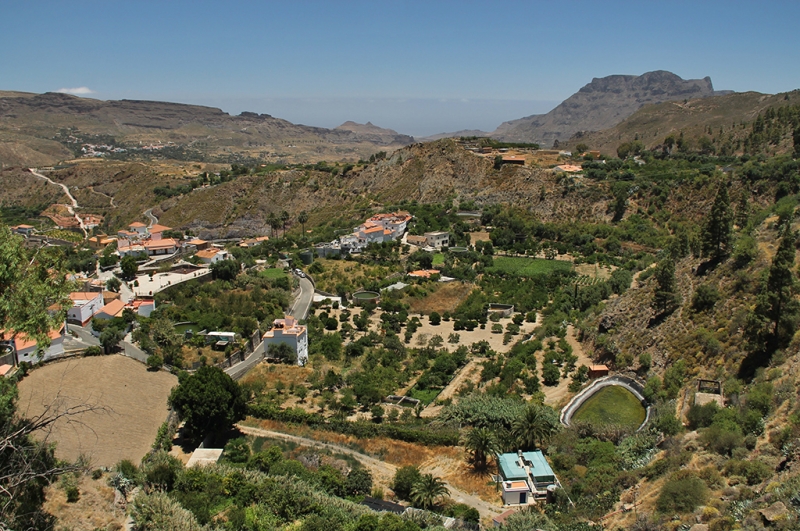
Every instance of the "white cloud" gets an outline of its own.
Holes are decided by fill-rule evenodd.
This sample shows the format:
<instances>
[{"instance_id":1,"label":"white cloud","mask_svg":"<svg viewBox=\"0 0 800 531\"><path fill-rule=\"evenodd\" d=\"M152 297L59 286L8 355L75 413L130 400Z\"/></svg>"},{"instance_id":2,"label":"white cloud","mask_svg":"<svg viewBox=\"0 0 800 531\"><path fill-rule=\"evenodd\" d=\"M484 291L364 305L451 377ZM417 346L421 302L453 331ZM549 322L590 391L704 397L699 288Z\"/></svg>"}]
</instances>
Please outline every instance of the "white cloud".
<instances>
[{"instance_id":1,"label":"white cloud","mask_svg":"<svg viewBox=\"0 0 800 531\"><path fill-rule=\"evenodd\" d=\"M83 87L71 88L60 88L55 92L77 95L84 95L93 94L96 92L84 86Z\"/></svg>"}]
</instances>

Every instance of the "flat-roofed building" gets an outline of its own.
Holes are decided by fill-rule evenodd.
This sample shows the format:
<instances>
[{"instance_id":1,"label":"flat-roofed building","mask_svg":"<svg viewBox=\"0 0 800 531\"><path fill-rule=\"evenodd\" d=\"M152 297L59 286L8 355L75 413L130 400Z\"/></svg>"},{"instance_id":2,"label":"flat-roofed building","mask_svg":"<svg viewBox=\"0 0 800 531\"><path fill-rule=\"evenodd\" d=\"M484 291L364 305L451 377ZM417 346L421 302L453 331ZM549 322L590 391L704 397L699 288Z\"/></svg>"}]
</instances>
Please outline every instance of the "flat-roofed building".
<instances>
[{"instance_id":1,"label":"flat-roofed building","mask_svg":"<svg viewBox=\"0 0 800 531\"><path fill-rule=\"evenodd\" d=\"M447 232L437 231L432 232L428 232L424 233L426 239L429 247L439 249L445 246L449 246L450 242L450 234Z\"/></svg>"},{"instance_id":2,"label":"flat-roofed building","mask_svg":"<svg viewBox=\"0 0 800 531\"><path fill-rule=\"evenodd\" d=\"M501 477L501 484L504 503L508 505L524 505L532 502L537 498L545 498L547 494L547 488L557 483L554 472L540 450L527 452L507 453L497 456L497 462Z\"/></svg>"},{"instance_id":3,"label":"flat-roofed building","mask_svg":"<svg viewBox=\"0 0 800 531\"><path fill-rule=\"evenodd\" d=\"M67 322L84 326L90 321L93 316L103 308L104 304L104 300L102 291L98 292L73 292L68 295L74 305L67 310Z\"/></svg>"},{"instance_id":4,"label":"flat-roofed building","mask_svg":"<svg viewBox=\"0 0 800 531\"><path fill-rule=\"evenodd\" d=\"M291 347L297 355L297 365L304 366L308 360L308 344L307 331L306 327L299 324L297 320L289 316L284 317L286 318L274 320L272 329L268 331L264 334L263 339L267 353L269 352L269 346L281 343L285 343Z\"/></svg>"}]
</instances>

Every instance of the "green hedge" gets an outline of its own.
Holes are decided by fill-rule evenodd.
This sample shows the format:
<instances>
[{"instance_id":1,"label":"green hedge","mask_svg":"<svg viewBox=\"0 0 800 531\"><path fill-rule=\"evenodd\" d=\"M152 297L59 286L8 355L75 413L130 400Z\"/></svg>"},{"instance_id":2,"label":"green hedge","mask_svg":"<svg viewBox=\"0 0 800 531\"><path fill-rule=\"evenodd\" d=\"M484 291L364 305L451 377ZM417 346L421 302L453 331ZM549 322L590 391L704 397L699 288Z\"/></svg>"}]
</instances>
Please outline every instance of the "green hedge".
<instances>
[{"instance_id":1,"label":"green hedge","mask_svg":"<svg viewBox=\"0 0 800 531\"><path fill-rule=\"evenodd\" d=\"M426 426L409 426L385 423L381 424L365 421L352 422L341 420L328 420L316 413L309 413L299 408L282 409L272 405L250 405L248 414L256 418L306 425L316 428L361 438L370 438L383 436L402 441L430 445L457 446L459 441L459 434L457 430L451 429L438 429L434 431Z\"/></svg>"}]
</instances>

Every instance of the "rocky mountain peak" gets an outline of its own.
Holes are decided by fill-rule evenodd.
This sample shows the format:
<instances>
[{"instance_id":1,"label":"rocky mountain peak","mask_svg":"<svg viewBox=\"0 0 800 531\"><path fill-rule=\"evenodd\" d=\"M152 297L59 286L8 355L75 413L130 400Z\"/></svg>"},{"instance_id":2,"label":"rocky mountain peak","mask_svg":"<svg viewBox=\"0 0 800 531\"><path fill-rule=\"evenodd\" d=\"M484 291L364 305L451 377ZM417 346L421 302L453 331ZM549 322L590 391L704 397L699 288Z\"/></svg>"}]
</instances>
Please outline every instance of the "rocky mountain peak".
<instances>
[{"instance_id":1,"label":"rocky mountain peak","mask_svg":"<svg viewBox=\"0 0 800 531\"><path fill-rule=\"evenodd\" d=\"M547 114L535 115L503 123L491 136L507 141L534 142L549 146L556 140L565 140L580 131L595 131L613 127L645 105L674 100L708 97L716 95L710 78L685 80L670 71L658 70L638 75L612 75L594 79Z\"/></svg>"}]
</instances>

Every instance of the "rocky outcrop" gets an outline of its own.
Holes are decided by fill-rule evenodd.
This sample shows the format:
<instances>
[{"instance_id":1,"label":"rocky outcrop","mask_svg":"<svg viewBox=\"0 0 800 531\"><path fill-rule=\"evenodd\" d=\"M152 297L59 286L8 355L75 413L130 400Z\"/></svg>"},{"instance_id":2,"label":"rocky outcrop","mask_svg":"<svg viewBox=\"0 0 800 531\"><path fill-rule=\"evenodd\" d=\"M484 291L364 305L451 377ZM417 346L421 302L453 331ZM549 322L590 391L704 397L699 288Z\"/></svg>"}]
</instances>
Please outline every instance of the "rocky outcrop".
<instances>
[{"instance_id":1,"label":"rocky outcrop","mask_svg":"<svg viewBox=\"0 0 800 531\"><path fill-rule=\"evenodd\" d=\"M615 75L594 79L550 112L543 115L535 115L503 123L491 136L506 141L539 143L544 146L550 146L557 140L566 140L580 131L596 131L612 127L619 123L645 105L668 101L706 97L716 95L710 78L686 80L668 71L653 71L638 76L628 75Z\"/></svg>"}]
</instances>

